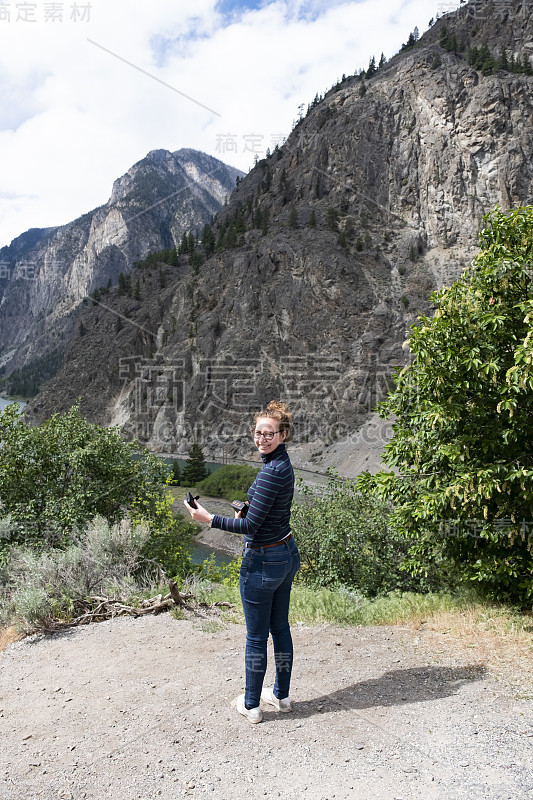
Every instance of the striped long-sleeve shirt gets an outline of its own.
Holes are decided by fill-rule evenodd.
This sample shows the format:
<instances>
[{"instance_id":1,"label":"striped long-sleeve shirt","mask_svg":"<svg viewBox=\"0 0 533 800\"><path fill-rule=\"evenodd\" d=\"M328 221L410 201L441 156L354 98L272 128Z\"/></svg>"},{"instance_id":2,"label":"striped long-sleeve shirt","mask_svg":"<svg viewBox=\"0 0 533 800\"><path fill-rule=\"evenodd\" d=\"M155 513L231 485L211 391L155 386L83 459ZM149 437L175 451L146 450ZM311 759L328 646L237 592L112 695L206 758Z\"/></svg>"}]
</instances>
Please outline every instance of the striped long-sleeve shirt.
<instances>
[{"instance_id":1,"label":"striped long-sleeve shirt","mask_svg":"<svg viewBox=\"0 0 533 800\"><path fill-rule=\"evenodd\" d=\"M214 515L210 526L231 532L243 534L245 542L255 545L264 545L279 541L289 535L291 505L294 492L294 474L290 460L284 444L280 444L272 453L261 456L264 463L254 482L248 491L249 509L245 519L239 519Z\"/></svg>"}]
</instances>

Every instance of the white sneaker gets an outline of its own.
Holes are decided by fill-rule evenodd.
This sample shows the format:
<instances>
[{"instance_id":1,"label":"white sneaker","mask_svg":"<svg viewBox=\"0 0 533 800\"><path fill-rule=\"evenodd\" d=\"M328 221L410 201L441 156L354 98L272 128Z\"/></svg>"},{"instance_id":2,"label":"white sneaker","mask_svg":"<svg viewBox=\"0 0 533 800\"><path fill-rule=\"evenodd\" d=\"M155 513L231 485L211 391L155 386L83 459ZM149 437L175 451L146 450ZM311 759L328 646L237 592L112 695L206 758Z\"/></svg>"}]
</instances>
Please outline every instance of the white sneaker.
<instances>
[{"instance_id":1,"label":"white sneaker","mask_svg":"<svg viewBox=\"0 0 533 800\"><path fill-rule=\"evenodd\" d=\"M263 718L263 712L259 706L251 709L247 709L245 705L245 696L246 695L242 694L237 697L236 704L237 709L239 713L246 717L251 723L260 723Z\"/></svg>"},{"instance_id":2,"label":"white sneaker","mask_svg":"<svg viewBox=\"0 0 533 800\"><path fill-rule=\"evenodd\" d=\"M281 699L278 699L274 694L272 688L262 688L261 699L266 703L272 705L280 712L290 712L292 709L291 703L289 697Z\"/></svg>"}]
</instances>

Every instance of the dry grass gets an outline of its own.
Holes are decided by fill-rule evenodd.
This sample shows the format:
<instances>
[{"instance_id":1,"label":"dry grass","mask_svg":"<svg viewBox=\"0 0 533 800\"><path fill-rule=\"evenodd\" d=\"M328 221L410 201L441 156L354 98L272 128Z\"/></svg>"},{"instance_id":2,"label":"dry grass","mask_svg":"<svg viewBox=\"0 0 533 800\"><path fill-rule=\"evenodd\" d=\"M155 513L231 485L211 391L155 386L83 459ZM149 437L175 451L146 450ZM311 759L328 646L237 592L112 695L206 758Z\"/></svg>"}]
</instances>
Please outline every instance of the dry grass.
<instances>
[{"instance_id":1,"label":"dry grass","mask_svg":"<svg viewBox=\"0 0 533 800\"><path fill-rule=\"evenodd\" d=\"M422 631L432 632L434 636L448 651L470 649L474 657L488 666L491 671L510 682L520 693L533 697L533 615L516 613L503 607L473 603L462 609L437 611L421 620L412 620L413 627Z\"/></svg>"},{"instance_id":2,"label":"dry grass","mask_svg":"<svg viewBox=\"0 0 533 800\"><path fill-rule=\"evenodd\" d=\"M4 651L8 645L24 637L22 633L17 632L13 626L8 626L10 627L0 628L0 653Z\"/></svg>"}]
</instances>

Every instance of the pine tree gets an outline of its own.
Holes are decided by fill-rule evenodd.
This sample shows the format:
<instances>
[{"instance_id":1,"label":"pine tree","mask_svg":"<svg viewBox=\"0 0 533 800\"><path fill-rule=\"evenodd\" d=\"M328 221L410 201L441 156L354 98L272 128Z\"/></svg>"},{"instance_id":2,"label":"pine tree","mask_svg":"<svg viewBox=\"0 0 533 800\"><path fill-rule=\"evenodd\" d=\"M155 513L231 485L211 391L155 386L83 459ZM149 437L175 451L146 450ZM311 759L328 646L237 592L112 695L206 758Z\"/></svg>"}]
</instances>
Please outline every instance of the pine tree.
<instances>
[{"instance_id":1,"label":"pine tree","mask_svg":"<svg viewBox=\"0 0 533 800\"><path fill-rule=\"evenodd\" d=\"M409 36L408 40L404 45L403 44L401 49L404 50L413 48L415 45L417 40L416 40L413 32L411 32Z\"/></svg>"},{"instance_id":2,"label":"pine tree","mask_svg":"<svg viewBox=\"0 0 533 800\"><path fill-rule=\"evenodd\" d=\"M496 64L496 70L503 70L507 71L509 69L509 65L506 50L502 46L500 54L497 59Z\"/></svg>"},{"instance_id":3,"label":"pine tree","mask_svg":"<svg viewBox=\"0 0 533 800\"><path fill-rule=\"evenodd\" d=\"M368 80L369 79L372 78L375 74L377 70L376 67L376 60L374 56L372 56L369 62L369 66L366 72L366 76Z\"/></svg>"},{"instance_id":4,"label":"pine tree","mask_svg":"<svg viewBox=\"0 0 533 800\"><path fill-rule=\"evenodd\" d=\"M213 253L215 246L215 240L214 235L212 229L210 225L206 224L204 227L202 235L202 243L206 256L209 257Z\"/></svg>"},{"instance_id":5,"label":"pine tree","mask_svg":"<svg viewBox=\"0 0 533 800\"><path fill-rule=\"evenodd\" d=\"M178 255L184 255L187 253L188 241L187 233L184 232L178 249Z\"/></svg>"},{"instance_id":6,"label":"pine tree","mask_svg":"<svg viewBox=\"0 0 533 800\"><path fill-rule=\"evenodd\" d=\"M494 59L491 53L487 44L483 44L479 52L479 56L478 60L480 63L479 70L485 75L490 75L494 72L495 63Z\"/></svg>"},{"instance_id":7,"label":"pine tree","mask_svg":"<svg viewBox=\"0 0 533 800\"><path fill-rule=\"evenodd\" d=\"M182 476L178 460L174 458L172 465L172 469L170 474L169 483L172 485L180 485Z\"/></svg>"},{"instance_id":8,"label":"pine tree","mask_svg":"<svg viewBox=\"0 0 533 800\"><path fill-rule=\"evenodd\" d=\"M169 262L168 262L170 266L178 266L179 264L179 258L177 249L175 246L171 249L169 257Z\"/></svg>"},{"instance_id":9,"label":"pine tree","mask_svg":"<svg viewBox=\"0 0 533 800\"><path fill-rule=\"evenodd\" d=\"M525 75L530 76L533 74L533 70L531 66L531 63L527 54L525 53L523 54L522 65L522 70L521 70Z\"/></svg>"},{"instance_id":10,"label":"pine tree","mask_svg":"<svg viewBox=\"0 0 533 800\"><path fill-rule=\"evenodd\" d=\"M298 218L296 209L292 206L289 216L288 224L289 228L294 229L298 228Z\"/></svg>"},{"instance_id":11,"label":"pine tree","mask_svg":"<svg viewBox=\"0 0 533 800\"><path fill-rule=\"evenodd\" d=\"M202 450L199 444L195 441L189 451L189 456L186 462L181 478L183 485L189 486L193 486L197 483L206 478L209 473L205 465L205 458Z\"/></svg>"}]
</instances>

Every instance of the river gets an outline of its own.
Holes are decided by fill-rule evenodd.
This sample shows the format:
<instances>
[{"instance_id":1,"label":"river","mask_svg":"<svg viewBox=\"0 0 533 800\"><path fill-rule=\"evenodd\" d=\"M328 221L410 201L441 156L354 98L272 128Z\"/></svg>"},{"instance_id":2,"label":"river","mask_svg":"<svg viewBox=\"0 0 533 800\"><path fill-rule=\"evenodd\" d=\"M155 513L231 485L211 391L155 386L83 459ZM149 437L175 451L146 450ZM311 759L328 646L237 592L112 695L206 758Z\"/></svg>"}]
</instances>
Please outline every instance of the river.
<instances>
[{"instance_id":1,"label":"river","mask_svg":"<svg viewBox=\"0 0 533 800\"><path fill-rule=\"evenodd\" d=\"M17 402L19 406L21 411L25 407L26 403L21 401L16 401L2 397L0 395L0 411L3 411L6 407L14 402Z\"/></svg>"}]
</instances>

